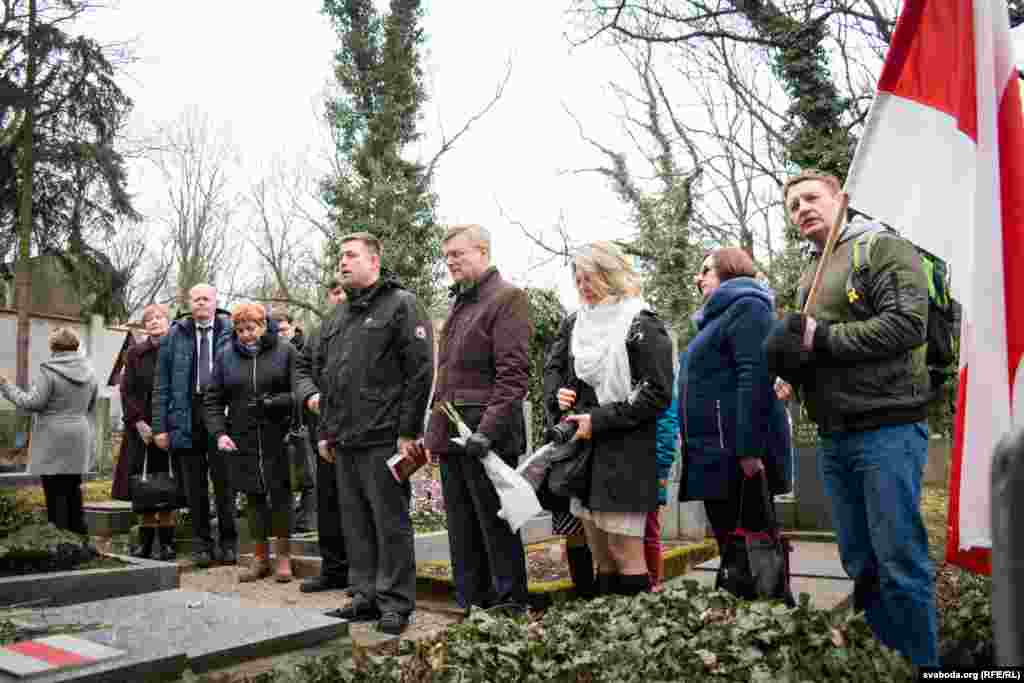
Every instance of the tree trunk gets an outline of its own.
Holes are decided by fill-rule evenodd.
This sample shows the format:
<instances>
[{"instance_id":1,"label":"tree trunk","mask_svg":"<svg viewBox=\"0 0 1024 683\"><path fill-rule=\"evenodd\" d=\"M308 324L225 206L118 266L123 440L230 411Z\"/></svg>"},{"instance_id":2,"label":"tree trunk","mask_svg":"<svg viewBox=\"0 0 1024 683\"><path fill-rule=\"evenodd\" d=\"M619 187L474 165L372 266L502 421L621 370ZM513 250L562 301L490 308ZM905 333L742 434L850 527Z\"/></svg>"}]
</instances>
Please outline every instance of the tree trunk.
<instances>
[{"instance_id":1,"label":"tree trunk","mask_svg":"<svg viewBox=\"0 0 1024 683\"><path fill-rule=\"evenodd\" d=\"M36 0L29 0L29 17L26 44L27 63L25 93L25 116L22 124L21 151L20 156L21 170L18 218L19 234L18 257L15 280L17 308L16 381L23 388L28 388L29 370L28 365L30 342L30 328L29 309L31 282L30 256L33 204L33 175L34 169L33 140L34 136L37 58L35 40L36 16Z\"/></svg>"}]
</instances>

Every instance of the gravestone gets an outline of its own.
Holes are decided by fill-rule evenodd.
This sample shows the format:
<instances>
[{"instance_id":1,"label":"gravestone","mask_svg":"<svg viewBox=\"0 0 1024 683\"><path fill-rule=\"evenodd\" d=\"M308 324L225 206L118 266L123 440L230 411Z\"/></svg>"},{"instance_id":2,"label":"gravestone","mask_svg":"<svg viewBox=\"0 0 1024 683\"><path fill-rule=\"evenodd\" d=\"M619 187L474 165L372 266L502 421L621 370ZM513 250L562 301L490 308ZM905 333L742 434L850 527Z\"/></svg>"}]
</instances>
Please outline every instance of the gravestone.
<instances>
[{"instance_id":1,"label":"gravestone","mask_svg":"<svg viewBox=\"0 0 1024 683\"><path fill-rule=\"evenodd\" d=\"M834 530L834 525L831 514L831 504L826 494L817 463L817 426L807 419L799 405L791 402L789 408L793 424L793 459L795 512L792 516L795 528L811 530Z\"/></svg>"},{"instance_id":2,"label":"gravestone","mask_svg":"<svg viewBox=\"0 0 1024 683\"><path fill-rule=\"evenodd\" d=\"M795 526L800 529L815 530L834 530L834 525L831 512L831 504L824 487L817 464L817 447L802 446L795 449L798 474L796 479L795 496L796 509L795 516Z\"/></svg>"},{"instance_id":3,"label":"gravestone","mask_svg":"<svg viewBox=\"0 0 1024 683\"><path fill-rule=\"evenodd\" d=\"M238 600L209 593L180 590L171 590L139 596L131 596L39 611L29 621L32 627L41 628L72 624L98 625L96 629L74 635L123 651L123 655L111 660L64 672L34 676L33 683L54 683L58 681L131 681L150 680L148 672L174 674L172 679L162 677L158 680L175 680L187 669L197 674L254 659L312 646L348 635L348 622L325 616L318 611L298 608L255 608L242 606ZM0 683L8 683L19 679L0 673Z\"/></svg>"}]
</instances>

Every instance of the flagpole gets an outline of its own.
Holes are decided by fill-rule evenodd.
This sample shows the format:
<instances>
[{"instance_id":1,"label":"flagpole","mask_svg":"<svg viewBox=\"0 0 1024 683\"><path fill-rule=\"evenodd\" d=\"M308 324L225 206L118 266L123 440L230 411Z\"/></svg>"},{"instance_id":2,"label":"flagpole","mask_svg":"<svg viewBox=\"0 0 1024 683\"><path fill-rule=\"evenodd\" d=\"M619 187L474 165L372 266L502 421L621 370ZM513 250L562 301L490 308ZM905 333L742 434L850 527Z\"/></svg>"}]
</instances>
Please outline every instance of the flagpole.
<instances>
[{"instance_id":1,"label":"flagpole","mask_svg":"<svg viewBox=\"0 0 1024 683\"><path fill-rule=\"evenodd\" d=\"M844 187L840 194L840 207L832 225L810 289L802 311L806 315L810 310L816 298L825 267L834 250L846 219L849 197L844 183ZM879 114L877 106L878 97L872 99L866 119L865 132L861 137L861 141L854 151L854 155L847 173L847 180L857 174L866 154L864 140L868 138L869 132L876 124L876 119Z\"/></svg>"},{"instance_id":2,"label":"flagpole","mask_svg":"<svg viewBox=\"0 0 1024 683\"><path fill-rule=\"evenodd\" d=\"M825 267L834 250L846 218L849 196L844 190L840 195L839 209L830 228L827 240L817 267L813 281L803 308L803 314L808 314L815 300L823 275Z\"/></svg>"}]
</instances>

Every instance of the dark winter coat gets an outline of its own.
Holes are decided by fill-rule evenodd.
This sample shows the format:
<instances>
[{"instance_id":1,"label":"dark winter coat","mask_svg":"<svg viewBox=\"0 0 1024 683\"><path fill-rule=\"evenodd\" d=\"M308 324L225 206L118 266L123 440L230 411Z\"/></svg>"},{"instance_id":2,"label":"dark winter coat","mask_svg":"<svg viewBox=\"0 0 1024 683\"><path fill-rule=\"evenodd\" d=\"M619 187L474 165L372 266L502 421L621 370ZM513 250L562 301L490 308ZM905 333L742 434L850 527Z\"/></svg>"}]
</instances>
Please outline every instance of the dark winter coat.
<instances>
[{"instance_id":1,"label":"dark winter coat","mask_svg":"<svg viewBox=\"0 0 1024 683\"><path fill-rule=\"evenodd\" d=\"M426 312L415 296L390 275L383 272L381 278L367 290L352 293L322 325L318 339L306 342L310 355L295 383L296 398L303 406L313 394L320 393L320 438L342 448L357 448L396 443L398 437L417 438L423 431L424 417L433 377L433 354L432 327Z\"/></svg>"},{"instance_id":2,"label":"dark winter coat","mask_svg":"<svg viewBox=\"0 0 1024 683\"><path fill-rule=\"evenodd\" d=\"M139 435L135 425L141 420L152 427L152 398L157 359L159 354L159 340L148 338L130 347L125 354L124 365L119 387L124 427L117 469L112 487L112 495L115 499L130 500L130 493L128 489L128 476L141 473L146 451L146 444ZM168 471L167 453L163 453L147 462L147 472Z\"/></svg>"},{"instance_id":3,"label":"dark winter coat","mask_svg":"<svg viewBox=\"0 0 1024 683\"><path fill-rule=\"evenodd\" d=\"M632 400L598 406L595 390L589 385L576 379L571 351L571 337L575 323L575 315L568 317L562 324L546 360L544 380L545 405L549 415L558 415L557 389L576 386L577 400L572 412L591 415L593 435L590 443L592 462L591 485L588 500L582 501L585 507L598 511L627 512L651 512L658 508L657 436L659 416L671 405L673 388L672 345L664 325L656 315L648 311L642 311L634 317L629 330L626 345L631 374L631 387L640 389Z\"/></svg>"},{"instance_id":4,"label":"dark winter coat","mask_svg":"<svg viewBox=\"0 0 1024 683\"><path fill-rule=\"evenodd\" d=\"M698 332L680 358L680 421L686 443L685 484L680 491L681 500L726 500L736 491L742 476L739 461L746 456L763 458L772 493L788 491L790 436L784 408L774 393L774 378L768 371L761 345L774 324L773 301L770 291L752 278L738 277L726 281L711 295L698 317Z\"/></svg>"},{"instance_id":5,"label":"dark winter coat","mask_svg":"<svg viewBox=\"0 0 1024 683\"><path fill-rule=\"evenodd\" d=\"M525 451L525 426L523 402L527 394L529 375L529 341L532 329L527 298L524 291L505 281L496 269L491 266L474 286L455 289L456 299L441 332L438 356L438 372L425 444L427 448L436 453L462 453L461 449L448 439L459 435L441 410L445 402L450 401L468 426L490 438L493 451L507 459L515 459Z\"/></svg>"},{"instance_id":6,"label":"dark winter coat","mask_svg":"<svg viewBox=\"0 0 1024 683\"><path fill-rule=\"evenodd\" d=\"M196 327L192 317L188 316L174 321L166 335L162 338L157 362L153 393L152 424L154 434L168 433L170 437L170 448L175 450L192 448L193 401L196 390ZM232 332L232 322L226 311L218 310L214 320L212 353L214 360L230 343Z\"/></svg>"},{"instance_id":7,"label":"dark winter coat","mask_svg":"<svg viewBox=\"0 0 1024 683\"><path fill-rule=\"evenodd\" d=\"M204 396L205 417L207 429L214 441L226 433L242 453L258 455L265 460L284 457L284 438L290 427L294 406L291 385L296 352L293 346L272 332L268 332L259 339L259 350L254 353L243 347L234 334L229 346L220 353L215 362L210 384ZM257 397L265 398L265 408L253 412L249 400Z\"/></svg>"}]
</instances>

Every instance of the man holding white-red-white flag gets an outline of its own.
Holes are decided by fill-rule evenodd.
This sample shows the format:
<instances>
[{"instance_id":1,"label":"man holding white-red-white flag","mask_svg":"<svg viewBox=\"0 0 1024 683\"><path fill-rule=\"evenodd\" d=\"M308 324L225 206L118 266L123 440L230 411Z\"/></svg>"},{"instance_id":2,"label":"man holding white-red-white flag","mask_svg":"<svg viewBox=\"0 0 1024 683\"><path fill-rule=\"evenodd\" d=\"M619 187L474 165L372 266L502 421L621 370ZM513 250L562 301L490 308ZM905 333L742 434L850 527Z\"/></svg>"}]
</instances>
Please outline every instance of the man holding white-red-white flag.
<instances>
[{"instance_id":1,"label":"man holding white-red-white flag","mask_svg":"<svg viewBox=\"0 0 1024 683\"><path fill-rule=\"evenodd\" d=\"M818 171L806 171L788 180L784 189L787 215L811 244L814 256L801 277L798 299L804 305L804 313L790 313L777 323L764 345L769 368L800 391L806 411L819 430L818 465L831 506L843 567L854 581L854 608L863 611L877 638L921 667L938 665L933 573L920 508L921 481L928 450L927 404L931 395L925 345L929 307L928 286L915 246L878 223L856 216L835 234L831 227L845 219L846 205L836 177ZM820 285L813 284L820 265Z\"/></svg>"},{"instance_id":2,"label":"man holding white-red-white flag","mask_svg":"<svg viewBox=\"0 0 1024 683\"><path fill-rule=\"evenodd\" d=\"M1012 395L1022 396L1024 340L1024 123L1005 3L976 0L907 0L897 24L870 116L842 193L821 178L790 181L786 197L788 214L821 255L821 281L803 314L792 314L781 322L765 347L781 376L793 380L811 401L819 399L820 462L833 506L844 565L855 581L875 635L919 665L936 665L931 575L919 510L920 475L927 453L926 426L914 396L929 394L921 384L934 298L924 266L946 263L952 274L952 293L963 305L958 400L950 486L948 560L975 571L990 573L993 541L991 471L996 444L1013 426ZM853 209L899 231L899 237L875 224L866 239L854 236L870 222L854 219L844 227L846 197ZM878 443L886 457L873 457L863 442L898 425L907 433ZM1020 611L1011 600L998 601L1010 611ZM873 420L867 412L891 404ZM879 405L856 403L859 393ZM894 540L888 536L898 527L907 533Z\"/></svg>"}]
</instances>

